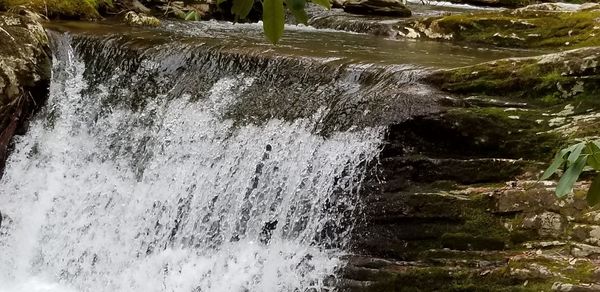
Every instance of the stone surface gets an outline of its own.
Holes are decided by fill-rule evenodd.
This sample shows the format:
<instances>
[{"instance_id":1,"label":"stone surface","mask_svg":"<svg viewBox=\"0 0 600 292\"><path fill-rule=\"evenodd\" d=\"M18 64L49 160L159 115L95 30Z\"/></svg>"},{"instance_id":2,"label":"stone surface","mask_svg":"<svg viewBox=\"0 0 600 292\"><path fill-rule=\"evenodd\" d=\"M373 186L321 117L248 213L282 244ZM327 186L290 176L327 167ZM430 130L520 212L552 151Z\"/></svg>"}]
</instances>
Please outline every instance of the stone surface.
<instances>
[{"instance_id":1,"label":"stone surface","mask_svg":"<svg viewBox=\"0 0 600 292\"><path fill-rule=\"evenodd\" d=\"M21 130L29 116L42 105L46 99L50 76L51 62L47 36L41 24L37 20L41 17L28 11L21 11L21 15L4 13L0 13L0 69L0 174L3 169L6 156L10 146L10 141L13 135Z\"/></svg>"},{"instance_id":2,"label":"stone surface","mask_svg":"<svg viewBox=\"0 0 600 292\"><path fill-rule=\"evenodd\" d=\"M591 9L583 11L547 11L518 9L495 12L481 12L422 18L407 21L396 25L399 37L414 38L421 38L468 43L475 43L514 48L574 48L588 46L600 46L600 38L597 37L600 32L599 20L600 16L600 10ZM547 8L556 6L548 5Z\"/></svg>"},{"instance_id":3,"label":"stone surface","mask_svg":"<svg viewBox=\"0 0 600 292\"><path fill-rule=\"evenodd\" d=\"M538 4L533 4L520 8L517 9L516 12L531 11L559 11L561 12L574 11L578 10L579 6L575 5L572 5L564 3L536 3Z\"/></svg>"},{"instance_id":4,"label":"stone surface","mask_svg":"<svg viewBox=\"0 0 600 292\"><path fill-rule=\"evenodd\" d=\"M345 290L352 291L552 291L554 283L569 283L571 291L593 291L600 282L598 271L600 250L600 214L586 204L585 194L590 184L586 176L564 200L557 199L554 193L557 178L540 182L538 178L558 147L577 138L599 136L600 107L592 97L598 93L598 48L594 47L531 58L514 58L433 73L427 80L453 96L445 103L446 111L422 116L391 126L379 161L377 178L365 181L365 220L357 226L353 244L354 252L361 257L378 259L379 266L352 261L346 277L353 282ZM583 84L583 90L571 95L570 85Z\"/></svg>"},{"instance_id":5,"label":"stone surface","mask_svg":"<svg viewBox=\"0 0 600 292\"><path fill-rule=\"evenodd\" d=\"M344 11L349 13L367 15L387 16L398 17L406 17L411 16L411 11L398 0L351 0L344 3L343 6Z\"/></svg>"},{"instance_id":6,"label":"stone surface","mask_svg":"<svg viewBox=\"0 0 600 292\"><path fill-rule=\"evenodd\" d=\"M494 95L499 92L517 97L527 97L542 100L557 101L587 96L593 97L600 93L600 84L597 80L600 76L600 46L579 49L527 58L521 58L503 59L469 67L439 71L433 74L429 78L432 83L437 84L444 90L469 95L477 94Z\"/></svg>"},{"instance_id":7,"label":"stone surface","mask_svg":"<svg viewBox=\"0 0 600 292\"><path fill-rule=\"evenodd\" d=\"M130 25L139 26L159 26L160 24L160 20L159 20L155 17L146 15L141 13L137 13L133 11L128 11L124 16L124 22Z\"/></svg>"}]
</instances>

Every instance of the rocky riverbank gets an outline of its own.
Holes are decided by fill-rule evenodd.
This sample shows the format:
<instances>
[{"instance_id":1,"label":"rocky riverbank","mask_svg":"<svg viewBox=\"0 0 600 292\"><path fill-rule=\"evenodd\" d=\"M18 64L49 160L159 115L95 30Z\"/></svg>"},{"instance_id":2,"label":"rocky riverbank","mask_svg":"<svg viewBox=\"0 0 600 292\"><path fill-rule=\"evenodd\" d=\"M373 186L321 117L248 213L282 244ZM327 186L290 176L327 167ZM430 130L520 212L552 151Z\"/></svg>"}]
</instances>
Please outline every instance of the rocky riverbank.
<instances>
[{"instance_id":1,"label":"rocky riverbank","mask_svg":"<svg viewBox=\"0 0 600 292\"><path fill-rule=\"evenodd\" d=\"M561 5L547 4L512 10L461 13L456 11L440 12L433 16L406 12L394 3L404 14L399 17L365 15L358 9L354 15L336 9L336 28L400 39L428 39L459 43L561 52L528 58L509 58L466 67L434 71L418 80L446 98L426 100L421 104L435 104L435 110L420 111L417 116L390 124L385 147L364 192L364 215L355 232L349 264L339 285L351 291L600 291L600 213L586 205L582 196L589 184L586 176L567 200L557 200L552 193L556 181L537 181L538 177L557 149L577 139L600 136L600 48L600 8L592 4L571 8ZM25 12L0 15L0 64L0 160L4 161L12 137L25 129L27 118L44 103L48 87L50 62L48 40L36 14ZM74 7L67 13L50 9L44 14L58 18L96 18L120 15L131 25L158 25L150 15L167 11L180 18L194 9L207 12L198 18L229 19L225 12L219 15L210 3L152 6L136 1L115 3L111 8L105 1L89 6ZM274 93L268 98L256 90L258 115L249 115L249 108L241 108L234 114L250 123L258 116L293 120L318 111L320 103L311 100L310 90L303 90L303 114L285 99L286 92ZM349 99L343 96L334 103L340 109L329 114L330 119L344 125L336 129L350 129L349 117L361 116L361 105L371 113L376 102L361 101L344 105ZM384 88L365 92L387 100L406 88L398 88L390 79L380 83ZM321 77L298 69L296 79L326 79L335 75L322 68L310 72L324 72ZM397 114L408 108L403 98L394 106L376 106L377 113L386 109ZM324 29L333 27L326 14L310 20ZM287 80L278 74L263 83L285 86ZM236 58L229 66L245 66L243 52L234 51ZM357 81L366 84L382 74L373 73ZM278 117L265 104L277 105L284 112ZM292 62L285 66L306 69L306 61ZM371 1L363 1L376 9L386 12ZM203 59L195 61L203 69ZM499 6L524 6L518 3ZM39 11L42 7L28 6Z\"/></svg>"},{"instance_id":2,"label":"rocky riverbank","mask_svg":"<svg viewBox=\"0 0 600 292\"><path fill-rule=\"evenodd\" d=\"M584 197L590 182L583 180L567 200L557 200L554 196L555 181L536 181L555 149L576 139L598 137L599 116L597 102L600 71L598 48L586 48L577 50L531 58L508 59L462 68L438 71L428 77L431 82L453 96L444 102L447 110L392 126L381 158L380 171L365 195L365 219L357 231L354 248L358 255L351 258L345 273L347 289L351 291L596 291L600 288L600 247L598 210L587 206ZM565 84L580 84L582 89L561 91L570 87ZM548 78L548 72L553 72L557 79Z\"/></svg>"},{"instance_id":3,"label":"rocky riverbank","mask_svg":"<svg viewBox=\"0 0 600 292\"><path fill-rule=\"evenodd\" d=\"M50 67L51 60L48 39L43 27L39 22L42 16L26 11L19 14L0 13L0 33L1 37L0 48L0 172L1 174L10 146L10 141L13 135L24 132L24 127L29 117L42 106L47 96L50 77Z\"/></svg>"}]
</instances>

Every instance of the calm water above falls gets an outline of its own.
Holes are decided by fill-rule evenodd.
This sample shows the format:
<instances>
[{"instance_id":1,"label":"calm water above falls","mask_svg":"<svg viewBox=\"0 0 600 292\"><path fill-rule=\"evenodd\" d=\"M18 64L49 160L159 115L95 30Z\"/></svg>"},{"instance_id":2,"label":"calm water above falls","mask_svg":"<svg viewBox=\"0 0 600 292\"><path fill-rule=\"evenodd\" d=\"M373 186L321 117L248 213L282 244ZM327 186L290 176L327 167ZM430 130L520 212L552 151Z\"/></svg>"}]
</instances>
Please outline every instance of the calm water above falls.
<instances>
[{"instance_id":1,"label":"calm water above falls","mask_svg":"<svg viewBox=\"0 0 600 292\"><path fill-rule=\"evenodd\" d=\"M378 155L386 123L430 110L431 91L417 80L424 68L452 56L453 64L467 64L489 58L489 52L443 45L377 40L364 35L292 29L281 46L274 48L263 42L256 25L236 26L232 33L230 26L216 23L191 26L172 22L148 39L148 31L129 32L127 38L111 35L98 25L65 24L61 30L70 30L74 37L52 32L55 55L50 98L44 109L34 119L27 134L18 138L0 185L0 208L5 217L0 232L0 291L332 291L358 207L358 193L368 165ZM395 114L383 117L379 113L391 110ZM512 52L494 52L498 55L508 55Z\"/></svg>"}]
</instances>

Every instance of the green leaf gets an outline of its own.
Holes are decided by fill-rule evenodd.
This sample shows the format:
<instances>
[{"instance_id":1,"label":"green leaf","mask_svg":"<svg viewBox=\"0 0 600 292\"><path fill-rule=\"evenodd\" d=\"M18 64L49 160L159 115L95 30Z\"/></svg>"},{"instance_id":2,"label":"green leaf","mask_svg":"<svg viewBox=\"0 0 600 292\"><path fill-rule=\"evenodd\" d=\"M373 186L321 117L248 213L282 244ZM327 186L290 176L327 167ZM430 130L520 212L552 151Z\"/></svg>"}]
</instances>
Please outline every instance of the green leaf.
<instances>
[{"instance_id":1,"label":"green leaf","mask_svg":"<svg viewBox=\"0 0 600 292\"><path fill-rule=\"evenodd\" d=\"M331 2L328 0L311 0L312 3L325 7L327 9L331 9Z\"/></svg>"},{"instance_id":2,"label":"green leaf","mask_svg":"<svg viewBox=\"0 0 600 292\"><path fill-rule=\"evenodd\" d=\"M292 10L301 10L305 9L306 1L304 0L287 0L287 4L289 9Z\"/></svg>"},{"instance_id":3,"label":"green leaf","mask_svg":"<svg viewBox=\"0 0 600 292\"><path fill-rule=\"evenodd\" d=\"M540 179L545 180L549 178L564 164L565 160L564 158L566 150L563 149L557 153L552 163L544 173Z\"/></svg>"},{"instance_id":4,"label":"green leaf","mask_svg":"<svg viewBox=\"0 0 600 292\"><path fill-rule=\"evenodd\" d=\"M577 180L582 171L586 164L587 156L581 156L573 163L572 163L562 176L557 186L556 190L556 194L560 199L570 193L574 184Z\"/></svg>"},{"instance_id":5,"label":"green leaf","mask_svg":"<svg viewBox=\"0 0 600 292\"><path fill-rule=\"evenodd\" d=\"M587 147L586 149L588 153L590 156L588 157L587 164L596 170L600 170L600 146L599 146L594 142L588 142L586 146Z\"/></svg>"},{"instance_id":6,"label":"green leaf","mask_svg":"<svg viewBox=\"0 0 600 292\"><path fill-rule=\"evenodd\" d=\"M186 15L184 20L188 21L191 20L196 20L196 22L199 18L198 13L195 11L191 11Z\"/></svg>"},{"instance_id":7,"label":"green leaf","mask_svg":"<svg viewBox=\"0 0 600 292\"><path fill-rule=\"evenodd\" d=\"M266 38L274 44L282 37L284 31L285 15L284 11L283 0L263 0L263 28Z\"/></svg>"},{"instance_id":8,"label":"green leaf","mask_svg":"<svg viewBox=\"0 0 600 292\"><path fill-rule=\"evenodd\" d=\"M573 144L574 147L569 155L567 159L570 163L574 163L580 156L582 151L585 147L585 143L583 142L581 142L574 145Z\"/></svg>"},{"instance_id":9,"label":"green leaf","mask_svg":"<svg viewBox=\"0 0 600 292\"><path fill-rule=\"evenodd\" d=\"M233 0L233 3L231 9L231 13L235 15L237 20L238 19L245 19L252 9L252 8L254 4L254 0Z\"/></svg>"},{"instance_id":10,"label":"green leaf","mask_svg":"<svg viewBox=\"0 0 600 292\"><path fill-rule=\"evenodd\" d=\"M308 25L308 16L305 10L303 9L299 10L291 10L291 11L294 16L294 17L298 23L301 23L305 25Z\"/></svg>"},{"instance_id":11,"label":"green leaf","mask_svg":"<svg viewBox=\"0 0 600 292\"><path fill-rule=\"evenodd\" d=\"M297 22L300 23L307 25L308 21L308 16L305 10L306 1L304 0L287 0L287 7L289 8Z\"/></svg>"},{"instance_id":12,"label":"green leaf","mask_svg":"<svg viewBox=\"0 0 600 292\"><path fill-rule=\"evenodd\" d=\"M599 175L595 177L588 191L587 196L586 198L589 206L593 206L597 205L600 201L600 173Z\"/></svg>"}]
</instances>

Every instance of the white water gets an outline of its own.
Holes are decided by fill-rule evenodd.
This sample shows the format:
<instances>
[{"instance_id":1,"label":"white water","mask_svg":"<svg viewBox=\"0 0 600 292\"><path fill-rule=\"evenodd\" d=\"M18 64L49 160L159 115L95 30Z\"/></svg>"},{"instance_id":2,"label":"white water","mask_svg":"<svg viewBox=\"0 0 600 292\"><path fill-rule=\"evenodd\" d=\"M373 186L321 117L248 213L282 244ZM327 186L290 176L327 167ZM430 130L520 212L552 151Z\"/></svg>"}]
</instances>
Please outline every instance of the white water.
<instances>
[{"instance_id":1,"label":"white water","mask_svg":"<svg viewBox=\"0 0 600 292\"><path fill-rule=\"evenodd\" d=\"M344 229L335 236L320 236L330 228L344 225L341 213L352 213L365 164L378 153L381 131L376 129L337 133L326 138L310 133L313 126L306 120L291 122L271 120L262 125L233 126L233 121L221 119L221 114L254 79L244 75L223 78L214 84L205 98L198 102L188 102L186 95L171 101L157 98L141 111L136 112L117 106L108 110L102 102L108 98L107 90L92 94L82 92L88 86L83 75L85 65L75 56L65 37L60 50L66 52L55 58L51 94L46 108L31 125L27 135L19 137L0 184L0 210L5 217L0 232L0 291L102 292L110 291L320 291L329 289L328 281L343 263L340 258L348 230ZM277 223L269 242L259 240L266 222ZM116 73L114 78L124 78Z\"/></svg>"}]
</instances>

